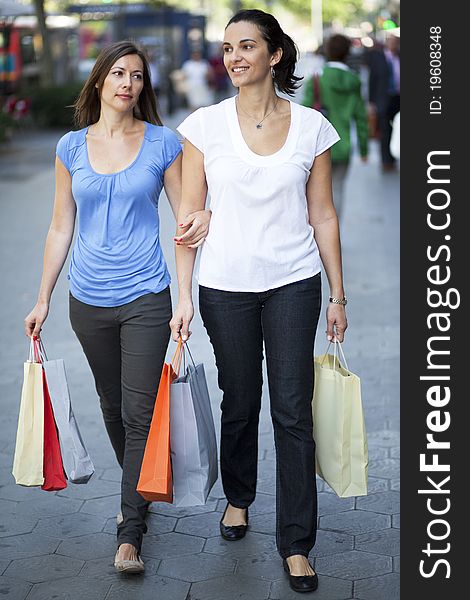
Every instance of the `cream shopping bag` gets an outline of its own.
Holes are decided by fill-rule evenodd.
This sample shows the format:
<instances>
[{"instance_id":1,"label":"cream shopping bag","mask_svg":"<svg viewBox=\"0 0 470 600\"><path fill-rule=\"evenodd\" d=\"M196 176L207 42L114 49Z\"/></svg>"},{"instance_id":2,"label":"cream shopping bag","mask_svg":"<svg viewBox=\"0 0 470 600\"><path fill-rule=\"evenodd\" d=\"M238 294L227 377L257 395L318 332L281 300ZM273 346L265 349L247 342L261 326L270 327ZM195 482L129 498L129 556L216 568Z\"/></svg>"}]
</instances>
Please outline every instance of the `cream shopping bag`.
<instances>
[{"instance_id":1,"label":"cream shopping bag","mask_svg":"<svg viewBox=\"0 0 470 600\"><path fill-rule=\"evenodd\" d=\"M314 394L312 405L313 419L313 432L316 445L316 458L317 474L341 497L359 496L367 494L368 463L368 447L362 406L360 378L348 369L340 342L334 342L334 354L328 354L329 345L326 353L314 358L315 381ZM339 347L344 365L340 361L336 351Z\"/></svg>"},{"instance_id":2,"label":"cream shopping bag","mask_svg":"<svg viewBox=\"0 0 470 600\"><path fill-rule=\"evenodd\" d=\"M12 473L17 484L27 486L40 486L44 483L43 470L44 428L44 401L42 365L33 350L33 340L31 340L29 359L24 364L24 375L18 423L14 460Z\"/></svg>"}]
</instances>

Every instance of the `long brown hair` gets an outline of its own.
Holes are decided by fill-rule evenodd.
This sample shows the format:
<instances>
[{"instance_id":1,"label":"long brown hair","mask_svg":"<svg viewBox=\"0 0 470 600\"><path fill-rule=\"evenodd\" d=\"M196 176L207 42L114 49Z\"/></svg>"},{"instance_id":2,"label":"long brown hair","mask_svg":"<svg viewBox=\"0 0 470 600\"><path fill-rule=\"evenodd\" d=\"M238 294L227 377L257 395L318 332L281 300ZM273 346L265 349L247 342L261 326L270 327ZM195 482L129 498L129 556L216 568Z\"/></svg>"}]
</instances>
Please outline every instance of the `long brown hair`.
<instances>
[{"instance_id":1,"label":"long brown hair","mask_svg":"<svg viewBox=\"0 0 470 600\"><path fill-rule=\"evenodd\" d=\"M137 104L134 110L134 117L158 125L163 125L157 111L155 95L151 83L148 61L143 51L132 41L121 41L109 45L102 49L97 58L93 68L78 97L73 106L75 111L74 116L75 124L80 128L91 125L99 120L101 108L101 92L104 82L112 67L121 57L131 54L139 56L143 64L143 87Z\"/></svg>"}]
</instances>

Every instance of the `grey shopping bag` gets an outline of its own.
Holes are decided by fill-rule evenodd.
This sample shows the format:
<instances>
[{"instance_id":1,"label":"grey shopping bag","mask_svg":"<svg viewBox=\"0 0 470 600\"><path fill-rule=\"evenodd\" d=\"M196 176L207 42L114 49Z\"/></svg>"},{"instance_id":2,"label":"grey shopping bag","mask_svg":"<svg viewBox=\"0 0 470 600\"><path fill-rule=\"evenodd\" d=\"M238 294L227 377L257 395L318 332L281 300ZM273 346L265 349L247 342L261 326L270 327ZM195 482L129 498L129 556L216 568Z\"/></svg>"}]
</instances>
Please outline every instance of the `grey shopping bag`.
<instances>
[{"instance_id":1,"label":"grey shopping bag","mask_svg":"<svg viewBox=\"0 0 470 600\"><path fill-rule=\"evenodd\" d=\"M193 365L188 366L183 376L178 378L171 384L170 393L170 443L174 492L174 505L181 507L204 505L211 489L217 479L218 470L217 461L217 444L213 417L203 364Z\"/></svg>"},{"instance_id":2,"label":"grey shopping bag","mask_svg":"<svg viewBox=\"0 0 470 600\"><path fill-rule=\"evenodd\" d=\"M55 360L45 360L43 364L55 419L58 431L64 469L68 479L74 483L86 483L94 472L94 467L83 442L72 408L66 376L64 361L60 359Z\"/></svg>"}]
</instances>

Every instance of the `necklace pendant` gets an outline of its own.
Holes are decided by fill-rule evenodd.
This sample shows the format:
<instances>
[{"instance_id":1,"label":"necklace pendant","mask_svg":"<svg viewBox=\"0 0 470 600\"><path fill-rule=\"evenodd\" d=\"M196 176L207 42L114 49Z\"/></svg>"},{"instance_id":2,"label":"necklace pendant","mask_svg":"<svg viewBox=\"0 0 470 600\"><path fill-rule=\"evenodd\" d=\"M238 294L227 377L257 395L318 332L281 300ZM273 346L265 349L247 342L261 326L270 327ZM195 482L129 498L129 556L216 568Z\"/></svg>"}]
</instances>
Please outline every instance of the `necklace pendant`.
<instances>
[{"instance_id":1,"label":"necklace pendant","mask_svg":"<svg viewBox=\"0 0 470 600\"><path fill-rule=\"evenodd\" d=\"M256 126L257 129L261 129L262 128L262 124L260 123L259 122Z\"/></svg>"}]
</instances>

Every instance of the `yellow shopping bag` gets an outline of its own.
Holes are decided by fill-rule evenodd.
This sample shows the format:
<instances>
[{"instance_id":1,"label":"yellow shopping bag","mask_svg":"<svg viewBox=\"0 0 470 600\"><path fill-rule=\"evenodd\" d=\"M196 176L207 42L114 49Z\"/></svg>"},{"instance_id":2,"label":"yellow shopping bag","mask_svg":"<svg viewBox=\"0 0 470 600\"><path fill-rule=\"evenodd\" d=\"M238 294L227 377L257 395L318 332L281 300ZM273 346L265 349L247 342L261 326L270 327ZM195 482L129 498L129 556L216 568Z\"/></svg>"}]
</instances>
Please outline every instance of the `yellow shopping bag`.
<instances>
[{"instance_id":1,"label":"yellow shopping bag","mask_svg":"<svg viewBox=\"0 0 470 600\"><path fill-rule=\"evenodd\" d=\"M317 474L341 497L359 496L367 494L368 463L368 447L362 406L360 377L349 371L340 342L334 341L334 355L328 353L329 345L326 353L314 358L315 384L312 406L313 418L313 433L316 444L316 458ZM339 360L337 353L339 347L344 365Z\"/></svg>"},{"instance_id":2,"label":"yellow shopping bag","mask_svg":"<svg viewBox=\"0 0 470 600\"><path fill-rule=\"evenodd\" d=\"M33 339L31 345L29 359L24 364L24 375L18 423L14 460L12 473L17 484L28 486L40 486L44 483L43 470L44 426L44 406L43 383L42 364L35 359L33 348Z\"/></svg>"}]
</instances>

